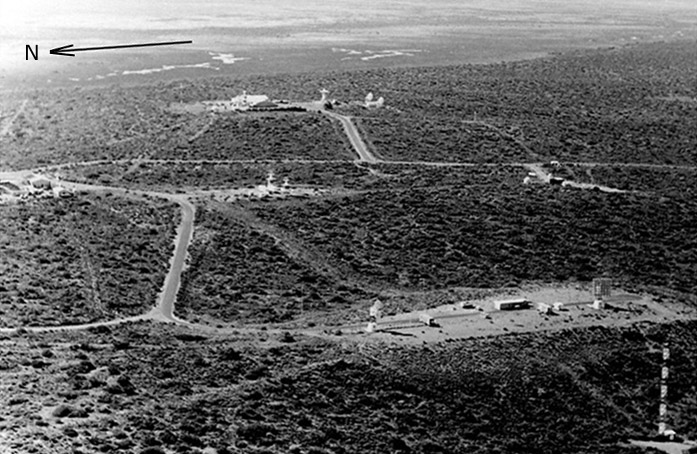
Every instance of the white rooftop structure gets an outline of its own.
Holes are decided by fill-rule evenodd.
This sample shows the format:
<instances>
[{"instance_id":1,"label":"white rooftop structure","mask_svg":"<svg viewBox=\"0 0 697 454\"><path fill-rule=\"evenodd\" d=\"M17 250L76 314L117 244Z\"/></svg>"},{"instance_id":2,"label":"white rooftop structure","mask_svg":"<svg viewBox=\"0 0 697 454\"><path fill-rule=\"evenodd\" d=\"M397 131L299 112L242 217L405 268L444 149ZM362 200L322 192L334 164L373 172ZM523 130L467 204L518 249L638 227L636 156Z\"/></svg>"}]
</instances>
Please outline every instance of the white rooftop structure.
<instances>
[{"instance_id":1,"label":"white rooftop structure","mask_svg":"<svg viewBox=\"0 0 697 454\"><path fill-rule=\"evenodd\" d=\"M365 98L365 107L369 108L374 107L382 107L384 104L384 99L385 98L381 97L376 101L374 100L374 96L372 92L370 92Z\"/></svg>"},{"instance_id":2,"label":"white rooftop structure","mask_svg":"<svg viewBox=\"0 0 697 454\"><path fill-rule=\"evenodd\" d=\"M244 90L242 94L232 98L231 101L232 106L236 109L243 110L254 106L263 102L269 101L268 96L264 95L250 95Z\"/></svg>"}]
</instances>

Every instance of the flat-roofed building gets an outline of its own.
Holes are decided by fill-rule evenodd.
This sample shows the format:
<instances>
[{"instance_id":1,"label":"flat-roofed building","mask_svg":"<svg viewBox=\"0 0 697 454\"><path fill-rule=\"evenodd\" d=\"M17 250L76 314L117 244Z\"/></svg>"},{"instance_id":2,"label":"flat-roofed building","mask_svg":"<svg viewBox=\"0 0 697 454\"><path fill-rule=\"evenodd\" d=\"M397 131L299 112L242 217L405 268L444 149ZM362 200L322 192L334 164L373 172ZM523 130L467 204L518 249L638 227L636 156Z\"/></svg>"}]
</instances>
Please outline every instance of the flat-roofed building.
<instances>
[{"instance_id":1,"label":"flat-roofed building","mask_svg":"<svg viewBox=\"0 0 697 454\"><path fill-rule=\"evenodd\" d=\"M531 304L530 301L524 298L519 298L521 299L516 299L496 301L494 304L496 310L516 310L525 309L529 308Z\"/></svg>"}]
</instances>

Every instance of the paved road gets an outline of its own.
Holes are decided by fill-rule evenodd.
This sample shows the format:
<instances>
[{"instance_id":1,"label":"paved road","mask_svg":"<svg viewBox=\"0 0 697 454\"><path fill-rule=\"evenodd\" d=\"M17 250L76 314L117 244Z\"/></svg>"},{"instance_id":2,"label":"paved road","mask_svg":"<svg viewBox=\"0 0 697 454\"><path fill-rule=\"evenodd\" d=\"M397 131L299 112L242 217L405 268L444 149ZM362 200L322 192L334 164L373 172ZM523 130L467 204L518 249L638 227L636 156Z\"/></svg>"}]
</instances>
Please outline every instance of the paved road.
<instances>
[{"instance_id":1,"label":"paved road","mask_svg":"<svg viewBox=\"0 0 697 454\"><path fill-rule=\"evenodd\" d=\"M157 308L164 319L174 322L180 322L182 321L174 316L174 306L179 288L180 284L181 275L184 268L188 247L193 235L194 207L185 197L172 198L182 207L182 218L175 241L175 250L170 263L170 269L165 279L159 299Z\"/></svg>"},{"instance_id":2,"label":"paved road","mask_svg":"<svg viewBox=\"0 0 697 454\"><path fill-rule=\"evenodd\" d=\"M370 163L377 163L379 161L368 149L354 125L350 117L345 116L326 110L322 110L321 112L330 117L340 121L348 138L356 152L358 153L360 161Z\"/></svg>"},{"instance_id":3,"label":"paved road","mask_svg":"<svg viewBox=\"0 0 697 454\"><path fill-rule=\"evenodd\" d=\"M188 246L192 238L195 208L184 195L161 193L150 191L130 190L97 185L91 185L62 181L61 183L64 187L75 190L90 191L105 191L128 197L138 197L147 196L167 199L180 205L182 209L182 216L175 240L175 247L173 255L170 261L170 268L164 282L158 298L157 305L144 315L106 321L75 325L69 325L34 327L23 327L28 331L34 332L55 331L67 331L93 328L101 326L111 326L131 322L152 319L190 325L188 322L178 319L174 314L174 306L180 284L181 274L184 268ZM14 328L0 328L0 332L15 332Z\"/></svg>"},{"instance_id":4,"label":"paved road","mask_svg":"<svg viewBox=\"0 0 697 454\"><path fill-rule=\"evenodd\" d=\"M193 235L193 225L195 210L194 206L188 200L185 195L162 193L150 191L130 190L102 186L65 182L61 182L64 186L77 190L103 190L125 195L149 196L167 199L180 205L182 209L182 216L175 240L175 247L173 255L170 261L170 267L159 296L157 306L143 317L179 323L187 323L174 316L174 306L180 284L181 274L184 268L188 247Z\"/></svg>"}]
</instances>

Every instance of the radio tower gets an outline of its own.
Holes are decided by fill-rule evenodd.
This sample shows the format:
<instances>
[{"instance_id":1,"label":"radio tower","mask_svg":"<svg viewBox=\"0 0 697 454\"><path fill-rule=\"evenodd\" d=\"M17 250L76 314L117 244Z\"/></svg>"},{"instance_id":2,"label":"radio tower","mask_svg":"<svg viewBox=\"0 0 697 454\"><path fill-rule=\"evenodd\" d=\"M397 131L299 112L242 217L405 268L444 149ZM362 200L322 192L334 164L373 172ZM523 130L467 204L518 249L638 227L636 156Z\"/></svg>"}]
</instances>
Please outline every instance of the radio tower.
<instances>
[{"instance_id":1,"label":"radio tower","mask_svg":"<svg viewBox=\"0 0 697 454\"><path fill-rule=\"evenodd\" d=\"M668 366L668 361L670 356L670 352L668 346L664 344L663 349L663 355L662 357L663 361L661 373L660 396L658 431L658 436L663 436L665 435L670 436L673 432L667 430L667 399L668 387L667 382L669 373Z\"/></svg>"}]
</instances>

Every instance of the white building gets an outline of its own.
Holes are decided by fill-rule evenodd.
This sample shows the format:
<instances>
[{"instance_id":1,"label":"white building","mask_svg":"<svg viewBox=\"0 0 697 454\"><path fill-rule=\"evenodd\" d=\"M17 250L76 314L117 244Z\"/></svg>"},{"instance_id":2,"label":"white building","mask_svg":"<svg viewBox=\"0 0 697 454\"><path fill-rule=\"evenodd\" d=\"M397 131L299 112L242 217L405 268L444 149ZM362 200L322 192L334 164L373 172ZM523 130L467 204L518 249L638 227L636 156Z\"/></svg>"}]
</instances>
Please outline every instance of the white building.
<instances>
[{"instance_id":1,"label":"white building","mask_svg":"<svg viewBox=\"0 0 697 454\"><path fill-rule=\"evenodd\" d=\"M494 305L496 309L501 311L506 310L516 310L527 309L530 305L530 301L524 298L515 299L499 301L495 301Z\"/></svg>"},{"instance_id":2,"label":"white building","mask_svg":"<svg viewBox=\"0 0 697 454\"><path fill-rule=\"evenodd\" d=\"M239 110L245 110L254 107L259 104L270 101L267 95L248 95L246 91L243 91L243 93L231 99L231 103L233 108Z\"/></svg>"},{"instance_id":3,"label":"white building","mask_svg":"<svg viewBox=\"0 0 697 454\"><path fill-rule=\"evenodd\" d=\"M365 104L364 104L366 108L378 108L383 106L384 104L384 99L385 98L381 97L376 101L374 100L374 96L372 92L370 92L365 98Z\"/></svg>"},{"instance_id":4,"label":"white building","mask_svg":"<svg viewBox=\"0 0 697 454\"><path fill-rule=\"evenodd\" d=\"M31 186L36 189L46 190L50 190L52 186L51 182L48 178L38 175L31 177L28 181Z\"/></svg>"},{"instance_id":5,"label":"white building","mask_svg":"<svg viewBox=\"0 0 697 454\"><path fill-rule=\"evenodd\" d=\"M208 109L214 112L245 111L254 108L261 107L268 108L277 107L277 105L269 100L268 96L264 95L250 95L245 91L240 95L234 97L229 100L205 101L203 103L208 106Z\"/></svg>"}]
</instances>

